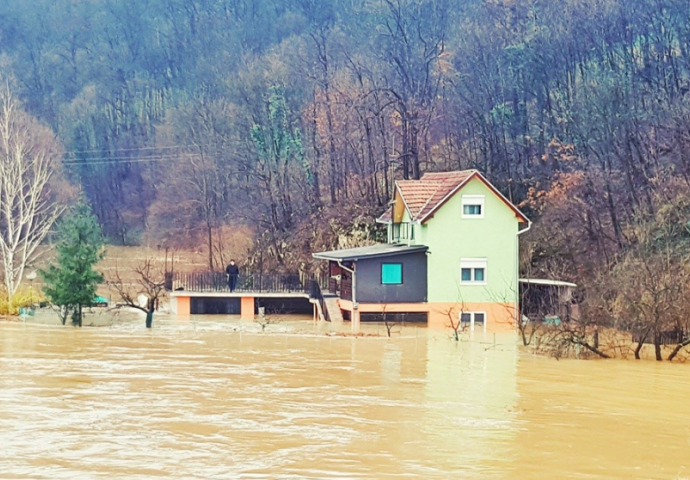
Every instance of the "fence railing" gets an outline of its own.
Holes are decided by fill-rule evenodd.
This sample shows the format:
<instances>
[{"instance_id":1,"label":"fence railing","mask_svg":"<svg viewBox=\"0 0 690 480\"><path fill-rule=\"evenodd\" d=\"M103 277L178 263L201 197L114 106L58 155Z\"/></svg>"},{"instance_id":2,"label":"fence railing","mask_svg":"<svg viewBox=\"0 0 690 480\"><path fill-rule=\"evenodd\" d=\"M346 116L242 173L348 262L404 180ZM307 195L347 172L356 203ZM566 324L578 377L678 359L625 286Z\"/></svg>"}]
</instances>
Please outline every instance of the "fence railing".
<instances>
[{"instance_id":1,"label":"fence railing","mask_svg":"<svg viewBox=\"0 0 690 480\"><path fill-rule=\"evenodd\" d=\"M305 293L312 294L313 284L320 288L321 279L316 277L297 274L272 274L254 273L252 274L240 274L237 278L234 291L240 293ZM205 292L214 293L229 292L230 288L227 275L222 272L174 272L166 275L166 287L170 290L181 290L193 292Z\"/></svg>"},{"instance_id":2,"label":"fence railing","mask_svg":"<svg viewBox=\"0 0 690 480\"><path fill-rule=\"evenodd\" d=\"M674 345L682 343L688 338L690 338L690 331L679 328L669 330L660 332L659 335L659 344L664 346L669 345ZM656 342L653 334L649 332L632 331L633 342L638 343L643 342L641 343L653 344Z\"/></svg>"}]
</instances>

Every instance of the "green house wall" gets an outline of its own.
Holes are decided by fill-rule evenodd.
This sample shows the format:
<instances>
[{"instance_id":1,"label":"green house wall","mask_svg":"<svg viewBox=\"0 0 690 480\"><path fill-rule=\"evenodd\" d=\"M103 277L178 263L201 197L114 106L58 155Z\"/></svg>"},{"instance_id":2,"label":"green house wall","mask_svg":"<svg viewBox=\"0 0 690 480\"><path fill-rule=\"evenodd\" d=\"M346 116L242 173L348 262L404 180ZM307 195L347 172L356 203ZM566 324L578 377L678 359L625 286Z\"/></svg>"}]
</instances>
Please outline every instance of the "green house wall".
<instances>
[{"instance_id":1,"label":"green house wall","mask_svg":"<svg viewBox=\"0 0 690 480\"><path fill-rule=\"evenodd\" d=\"M514 212L480 180L474 178L437 210L433 217L422 225L415 225L415 236L411 243L429 246L428 263L428 302L490 302L511 303L515 302L517 285L517 243L516 234L519 229L519 222ZM486 285L460 285L460 262L462 258L487 258ZM462 218L462 195L484 195L484 218Z\"/></svg>"}]
</instances>

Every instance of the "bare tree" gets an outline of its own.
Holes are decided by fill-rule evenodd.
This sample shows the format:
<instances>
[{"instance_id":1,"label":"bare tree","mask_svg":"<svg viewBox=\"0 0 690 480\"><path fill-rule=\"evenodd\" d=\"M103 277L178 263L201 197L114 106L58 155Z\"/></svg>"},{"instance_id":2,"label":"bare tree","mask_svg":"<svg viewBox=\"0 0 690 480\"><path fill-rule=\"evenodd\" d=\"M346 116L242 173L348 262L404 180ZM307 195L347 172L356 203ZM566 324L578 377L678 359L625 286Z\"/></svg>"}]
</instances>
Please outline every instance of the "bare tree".
<instances>
[{"instance_id":1,"label":"bare tree","mask_svg":"<svg viewBox=\"0 0 690 480\"><path fill-rule=\"evenodd\" d=\"M273 315L269 314L267 315L265 311L265 307L259 307L259 311L258 315L254 318L254 322L258 324L261 328L261 331L264 332L268 326L272 324L279 323L280 319Z\"/></svg>"},{"instance_id":2,"label":"bare tree","mask_svg":"<svg viewBox=\"0 0 690 480\"><path fill-rule=\"evenodd\" d=\"M396 321L395 314L391 314L387 310L387 305L385 302L382 306L382 318L388 337L391 337L393 327L396 325L402 325L402 322Z\"/></svg>"},{"instance_id":3,"label":"bare tree","mask_svg":"<svg viewBox=\"0 0 690 480\"><path fill-rule=\"evenodd\" d=\"M0 89L0 259L2 263L5 286L9 299L15 294L22 280L26 266L37 257L37 249L64 208L59 202L54 201L50 186L50 182L60 157L60 147L52 132L23 111L7 87Z\"/></svg>"},{"instance_id":4,"label":"bare tree","mask_svg":"<svg viewBox=\"0 0 690 480\"><path fill-rule=\"evenodd\" d=\"M603 348L599 343L599 329L596 323L581 319L572 318L569 322L557 322L552 325L545 325L538 331L538 340L534 350L549 354L556 358L572 356L581 356L582 352L589 354L594 354L601 358L608 359L612 356L604 350L610 350L612 346L608 344Z\"/></svg>"},{"instance_id":5,"label":"bare tree","mask_svg":"<svg viewBox=\"0 0 690 480\"><path fill-rule=\"evenodd\" d=\"M382 8L381 25L383 44L382 55L391 66L393 74L389 76L389 91L396 98L395 110L399 116L402 141L400 156L402 164L403 179L420 178L421 172L420 147L428 141L429 130L436 106L435 101L439 95L441 71L438 67L439 59L445 50L448 21L451 11L449 2L445 0L424 1L392 0L384 0L385 8Z\"/></svg>"},{"instance_id":6,"label":"bare tree","mask_svg":"<svg viewBox=\"0 0 690 480\"><path fill-rule=\"evenodd\" d=\"M443 311L443 312L448 318L448 322L446 326L452 330L452 337L456 342L460 341L460 335L467 330L468 326L467 324L462 322L463 313L466 313L466 307L464 301L461 301Z\"/></svg>"},{"instance_id":7,"label":"bare tree","mask_svg":"<svg viewBox=\"0 0 690 480\"><path fill-rule=\"evenodd\" d=\"M666 204L662 204L652 216L638 218L633 227L626 230L626 235L637 242L630 247L614 270L613 285L616 294L612 308L618 327L633 333L633 340L637 345L634 350L635 358L639 359L644 343L654 344L655 359L659 361L663 360L663 346L676 344L668 359L673 360L681 350L690 344L690 323L687 316L690 273L690 256L687 248L690 243L690 229L686 220L690 214L690 205L684 192Z\"/></svg>"},{"instance_id":8,"label":"bare tree","mask_svg":"<svg viewBox=\"0 0 690 480\"><path fill-rule=\"evenodd\" d=\"M133 269L136 279L134 283L127 283L121 277L118 269L116 269L110 283L115 289L125 305L142 311L146 313L146 328L152 328L153 316L158 307L160 300L165 293L165 277L163 269L152 258L147 258ZM142 306L137 300L140 295L146 296L146 305Z\"/></svg>"}]
</instances>

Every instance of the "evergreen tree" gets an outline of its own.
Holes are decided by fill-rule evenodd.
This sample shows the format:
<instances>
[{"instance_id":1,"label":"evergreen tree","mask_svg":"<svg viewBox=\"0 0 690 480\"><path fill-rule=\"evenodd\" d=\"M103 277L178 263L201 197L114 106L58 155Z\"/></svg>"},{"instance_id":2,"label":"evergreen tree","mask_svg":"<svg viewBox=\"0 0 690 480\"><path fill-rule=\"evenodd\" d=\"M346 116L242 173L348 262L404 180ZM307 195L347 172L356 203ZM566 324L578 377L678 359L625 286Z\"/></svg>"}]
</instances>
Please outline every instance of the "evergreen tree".
<instances>
[{"instance_id":1,"label":"evergreen tree","mask_svg":"<svg viewBox=\"0 0 690 480\"><path fill-rule=\"evenodd\" d=\"M57 265L50 265L47 270L40 271L45 283L44 292L50 301L59 308L59 313L63 326L71 311L73 324L82 327L82 307L91 305L94 300L98 283L103 282L103 275L93 269L94 265L102 259L104 255L102 234L101 229L95 217L87 205L80 204L58 225L59 239L57 247Z\"/></svg>"}]
</instances>

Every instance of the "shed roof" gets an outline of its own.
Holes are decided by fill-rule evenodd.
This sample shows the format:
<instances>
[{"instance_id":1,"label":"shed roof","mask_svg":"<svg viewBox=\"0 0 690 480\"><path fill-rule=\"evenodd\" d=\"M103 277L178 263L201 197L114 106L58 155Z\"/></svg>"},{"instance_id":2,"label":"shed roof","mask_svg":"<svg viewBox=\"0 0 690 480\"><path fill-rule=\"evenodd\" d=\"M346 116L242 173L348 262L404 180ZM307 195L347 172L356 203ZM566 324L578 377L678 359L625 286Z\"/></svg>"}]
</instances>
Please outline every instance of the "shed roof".
<instances>
[{"instance_id":1,"label":"shed roof","mask_svg":"<svg viewBox=\"0 0 690 480\"><path fill-rule=\"evenodd\" d=\"M530 284L548 286L573 287L574 288L578 286L574 283L564 281L547 279L538 279L520 278L518 282L525 284Z\"/></svg>"},{"instance_id":2,"label":"shed roof","mask_svg":"<svg viewBox=\"0 0 690 480\"><path fill-rule=\"evenodd\" d=\"M396 255L408 254L422 252L426 252L429 247L422 245L415 245L411 246L396 244L379 244L370 246L341 250L313 253L313 257L317 259L337 261L356 261L361 259L382 257Z\"/></svg>"}]
</instances>

